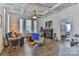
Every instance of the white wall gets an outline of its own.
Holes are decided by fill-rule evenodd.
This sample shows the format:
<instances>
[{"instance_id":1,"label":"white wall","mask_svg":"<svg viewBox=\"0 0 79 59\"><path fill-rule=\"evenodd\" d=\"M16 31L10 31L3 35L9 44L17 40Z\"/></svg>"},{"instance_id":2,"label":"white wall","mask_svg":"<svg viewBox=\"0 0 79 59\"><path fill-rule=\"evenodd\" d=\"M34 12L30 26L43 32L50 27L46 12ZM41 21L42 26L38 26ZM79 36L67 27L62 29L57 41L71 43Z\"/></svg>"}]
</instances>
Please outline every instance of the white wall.
<instances>
[{"instance_id":1,"label":"white wall","mask_svg":"<svg viewBox=\"0 0 79 59\"><path fill-rule=\"evenodd\" d=\"M0 54L4 48L3 41L3 30L4 29L0 28Z\"/></svg>"},{"instance_id":2,"label":"white wall","mask_svg":"<svg viewBox=\"0 0 79 59\"><path fill-rule=\"evenodd\" d=\"M69 19L70 22L71 20L72 26L72 32L73 30L72 35L75 33L79 33L79 4L76 5L71 7L70 7L60 12L61 13L52 14L46 17L41 18L39 21L39 27L42 26L44 27L46 21L51 20L53 21L53 26L54 32L58 33L57 34L57 38L58 37L60 41L60 21L63 19Z\"/></svg>"}]
</instances>

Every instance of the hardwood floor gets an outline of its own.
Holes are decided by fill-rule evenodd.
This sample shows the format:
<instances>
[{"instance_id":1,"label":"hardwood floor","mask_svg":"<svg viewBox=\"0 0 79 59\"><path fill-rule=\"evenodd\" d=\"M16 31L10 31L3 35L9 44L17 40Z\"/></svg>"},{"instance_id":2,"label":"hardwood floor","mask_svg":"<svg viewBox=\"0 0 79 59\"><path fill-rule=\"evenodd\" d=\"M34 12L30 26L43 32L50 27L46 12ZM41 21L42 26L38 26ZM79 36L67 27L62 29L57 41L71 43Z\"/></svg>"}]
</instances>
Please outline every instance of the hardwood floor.
<instances>
[{"instance_id":1,"label":"hardwood floor","mask_svg":"<svg viewBox=\"0 0 79 59\"><path fill-rule=\"evenodd\" d=\"M52 55L53 56L53 55L58 55L58 45L57 45L57 42L51 39L45 39L45 43L42 45L41 46L37 46L38 47L33 48L29 46L26 42L24 47L19 47L16 49L5 48L4 51L1 53L1 56L28 56L28 53L30 56L33 55L33 56L47 56L47 55L50 55L51 56ZM30 51L33 51L30 53ZM31 50L29 51L29 50ZM26 44L27 44L27 45ZM27 50L28 49L28 50ZM26 50L27 50L27 51Z\"/></svg>"},{"instance_id":2,"label":"hardwood floor","mask_svg":"<svg viewBox=\"0 0 79 59\"><path fill-rule=\"evenodd\" d=\"M33 55L38 56L57 56L58 54L59 49L58 44L60 42L55 41L51 39L45 39L45 41L44 45L41 46L35 49L34 48Z\"/></svg>"},{"instance_id":3,"label":"hardwood floor","mask_svg":"<svg viewBox=\"0 0 79 59\"><path fill-rule=\"evenodd\" d=\"M36 46L35 48L32 47L26 43L25 43L23 47L18 47L15 49L5 48L1 54L0 55L3 56L79 56L79 52L78 54L79 50L79 47L74 46L76 47L69 47L70 43L68 42L60 41L56 41L52 39L49 39L45 38L45 40L44 44Z\"/></svg>"}]
</instances>

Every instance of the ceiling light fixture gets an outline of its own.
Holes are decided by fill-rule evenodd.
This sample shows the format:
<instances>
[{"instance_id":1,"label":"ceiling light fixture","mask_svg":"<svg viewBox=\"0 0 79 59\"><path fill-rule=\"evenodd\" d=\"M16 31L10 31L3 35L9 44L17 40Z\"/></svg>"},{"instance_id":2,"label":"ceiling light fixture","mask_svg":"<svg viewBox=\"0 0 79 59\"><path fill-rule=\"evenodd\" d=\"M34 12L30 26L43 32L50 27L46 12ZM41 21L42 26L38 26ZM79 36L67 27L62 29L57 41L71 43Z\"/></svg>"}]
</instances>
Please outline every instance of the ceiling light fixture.
<instances>
[{"instance_id":1,"label":"ceiling light fixture","mask_svg":"<svg viewBox=\"0 0 79 59\"><path fill-rule=\"evenodd\" d=\"M31 18L36 19L37 19L36 10L34 10L33 17Z\"/></svg>"}]
</instances>

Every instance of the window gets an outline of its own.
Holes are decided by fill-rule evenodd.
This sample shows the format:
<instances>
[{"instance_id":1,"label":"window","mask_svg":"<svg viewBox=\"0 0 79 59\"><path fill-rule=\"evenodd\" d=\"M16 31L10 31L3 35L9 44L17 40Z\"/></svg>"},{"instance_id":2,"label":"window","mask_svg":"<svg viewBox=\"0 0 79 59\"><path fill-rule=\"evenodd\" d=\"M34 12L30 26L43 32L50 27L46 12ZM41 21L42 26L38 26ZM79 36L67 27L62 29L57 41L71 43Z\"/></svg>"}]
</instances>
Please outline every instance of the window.
<instances>
[{"instance_id":1,"label":"window","mask_svg":"<svg viewBox=\"0 0 79 59\"><path fill-rule=\"evenodd\" d=\"M67 30L67 32L70 32L71 28L71 24L66 24Z\"/></svg>"},{"instance_id":2,"label":"window","mask_svg":"<svg viewBox=\"0 0 79 59\"><path fill-rule=\"evenodd\" d=\"M37 21L34 21L34 32L37 32Z\"/></svg>"},{"instance_id":3,"label":"window","mask_svg":"<svg viewBox=\"0 0 79 59\"><path fill-rule=\"evenodd\" d=\"M23 33L23 19L20 19L20 33Z\"/></svg>"},{"instance_id":4,"label":"window","mask_svg":"<svg viewBox=\"0 0 79 59\"><path fill-rule=\"evenodd\" d=\"M30 20L26 20L26 31L29 31L31 34L32 30L32 21Z\"/></svg>"}]
</instances>

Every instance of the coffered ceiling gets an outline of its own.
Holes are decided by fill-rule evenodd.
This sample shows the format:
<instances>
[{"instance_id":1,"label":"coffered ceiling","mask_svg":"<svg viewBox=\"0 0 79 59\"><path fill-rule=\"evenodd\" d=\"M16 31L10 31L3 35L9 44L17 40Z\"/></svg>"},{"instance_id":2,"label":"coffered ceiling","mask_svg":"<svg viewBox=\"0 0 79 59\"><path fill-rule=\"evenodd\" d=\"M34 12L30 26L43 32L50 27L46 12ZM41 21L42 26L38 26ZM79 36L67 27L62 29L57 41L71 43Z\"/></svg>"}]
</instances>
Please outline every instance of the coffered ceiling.
<instances>
[{"instance_id":1,"label":"coffered ceiling","mask_svg":"<svg viewBox=\"0 0 79 59\"><path fill-rule=\"evenodd\" d=\"M28 17L30 18L33 14L33 11L36 10L36 12L38 15L42 15L45 16L47 14L51 14L58 13L65 9L70 7L76 5L76 3L6 3L2 4L1 2L0 7L0 12L4 12L3 11L3 9L6 8L7 9L7 13L14 13L21 17L29 18ZM2 13L2 14L3 14L4 13Z\"/></svg>"}]
</instances>

